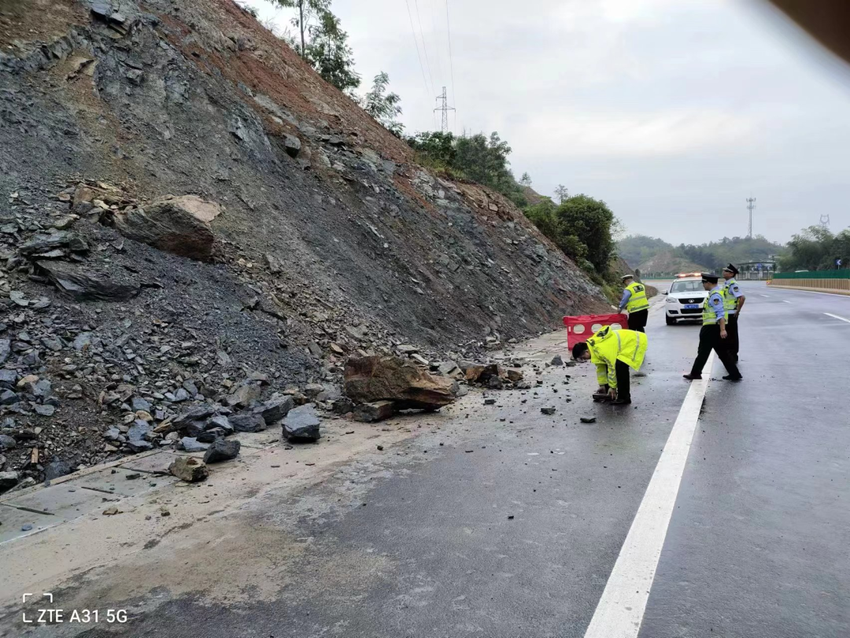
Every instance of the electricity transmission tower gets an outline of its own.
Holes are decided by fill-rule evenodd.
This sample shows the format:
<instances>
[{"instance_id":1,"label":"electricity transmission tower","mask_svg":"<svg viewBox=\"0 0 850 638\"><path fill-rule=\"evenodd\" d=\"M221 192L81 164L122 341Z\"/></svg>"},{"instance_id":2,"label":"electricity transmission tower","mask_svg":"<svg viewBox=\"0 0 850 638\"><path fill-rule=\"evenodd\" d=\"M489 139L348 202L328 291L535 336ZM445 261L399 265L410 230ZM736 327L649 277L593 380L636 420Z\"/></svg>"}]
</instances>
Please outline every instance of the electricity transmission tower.
<instances>
[{"instance_id":1,"label":"electricity transmission tower","mask_svg":"<svg viewBox=\"0 0 850 638\"><path fill-rule=\"evenodd\" d=\"M448 106L446 87L442 87L442 94L436 97L438 105L433 111L441 111L441 132L444 133L448 132L449 128L448 121L448 112L456 109Z\"/></svg>"},{"instance_id":2,"label":"electricity transmission tower","mask_svg":"<svg viewBox=\"0 0 850 638\"><path fill-rule=\"evenodd\" d=\"M749 213L748 238L752 239L753 235L753 211L755 207L756 198L747 198L746 200L748 205L747 206Z\"/></svg>"},{"instance_id":3,"label":"electricity transmission tower","mask_svg":"<svg viewBox=\"0 0 850 638\"><path fill-rule=\"evenodd\" d=\"M827 213L826 215L821 215L820 218L820 226L826 230L829 226L830 222L830 217Z\"/></svg>"}]
</instances>

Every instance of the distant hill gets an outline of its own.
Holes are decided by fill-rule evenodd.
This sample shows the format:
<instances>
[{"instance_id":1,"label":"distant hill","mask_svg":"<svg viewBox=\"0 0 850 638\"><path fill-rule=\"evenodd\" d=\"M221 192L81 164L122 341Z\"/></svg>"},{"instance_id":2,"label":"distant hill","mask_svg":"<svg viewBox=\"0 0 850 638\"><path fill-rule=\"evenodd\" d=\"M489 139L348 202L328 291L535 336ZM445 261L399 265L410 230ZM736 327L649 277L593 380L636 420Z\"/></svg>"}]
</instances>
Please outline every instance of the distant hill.
<instances>
[{"instance_id":1,"label":"distant hill","mask_svg":"<svg viewBox=\"0 0 850 638\"><path fill-rule=\"evenodd\" d=\"M680 255L675 249L659 253L642 263L639 267L642 277L665 276L673 275L684 272L704 272L710 269L703 265L700 265Z\"/></svg>"},{"instance_id":2,"label":"distant hill","mask_svg":"<svg viewBox=\"0 0 850 638\"><path fill-rule=\"evenodd\" d=\"M646 262L656 255L665 252L674 250L674 246L661 239L642 235L633 235L620 240L617 245L617 249L618 255L628 263L633 269Z\"/></svg>"},{"instance_id":3,"label":"distant hill","mask_svg":"<svg viewBox=\"0 0 850 638\"><path fill-rule=\"evenodd\" d=\"M618 242L618 254L632 266L638 266L644 273L669 274L699 270L710 271L718 271L730 262L737 264L754 261L762 261L781 256L785 253L786 247L768 240L761 235L752 238L728 237L700 245L682 244L675 247L662 239L639 235L626 237Z\"/></svg>"}]
</instances>

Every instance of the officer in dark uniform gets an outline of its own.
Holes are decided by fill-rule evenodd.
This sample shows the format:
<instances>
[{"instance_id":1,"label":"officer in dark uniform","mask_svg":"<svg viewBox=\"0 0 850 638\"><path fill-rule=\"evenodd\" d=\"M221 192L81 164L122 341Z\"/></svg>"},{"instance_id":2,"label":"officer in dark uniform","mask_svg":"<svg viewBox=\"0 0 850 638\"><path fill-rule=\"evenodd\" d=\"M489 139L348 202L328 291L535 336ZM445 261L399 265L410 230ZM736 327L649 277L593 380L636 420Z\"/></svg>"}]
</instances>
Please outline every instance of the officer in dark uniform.
<instances>
[{"instance_id":1,"label":"officer in dark uniform","mask_svg":"<svg viewBox=\"0 0 850 638\"><path fill-rule=\"evenodd\" d=\"M728 336L726 345L734 361L738 361L739 342L738 323L738 319L746 298L741 290L739 285L735 278L739 272L735 266L730 263L723 270L723 277L725 281L723 286L724 304L728 315L727 322L727 328Z\"/></svg>"},{"instance_id":2,"label":"officer in dark uniform","mask_svg":"<svg viewBox=\"0 0 850 638\"><path fill-rule=\"evenodd\" d=\"M683 375L687 380L701 379L702 371L713 348L729 373L722 379L733 381L740 381L742 377L725 343L728 336L726 325L727 317L722 289L718 284L719 276L710 274L702 274L702 281L704 288L709 294L703 305L703 326L700 332L698 353L690 373Z\"/></svg>"}]
</instances>

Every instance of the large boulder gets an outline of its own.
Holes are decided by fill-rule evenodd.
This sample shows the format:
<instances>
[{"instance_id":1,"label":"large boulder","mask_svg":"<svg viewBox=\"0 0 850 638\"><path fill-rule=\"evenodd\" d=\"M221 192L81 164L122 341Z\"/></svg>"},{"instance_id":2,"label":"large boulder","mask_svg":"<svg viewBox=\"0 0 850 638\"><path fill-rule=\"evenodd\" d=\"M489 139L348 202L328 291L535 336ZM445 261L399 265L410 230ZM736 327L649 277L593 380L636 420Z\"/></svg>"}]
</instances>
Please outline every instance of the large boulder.
<instances>
[{"instance_id":1,"label":"large boulder","mask_svg":"<svg viewBox=\"0 0 850 638\"><path fill-rule=\"evenodd\" d=\"M320 437L320 427L321 421L315 412L313 404L308 404L290 410L283 421L282 430L283 437L288 441L293 442L316 442Z\"/></svg>"},{"instance_id":2,"label":"large boulder","mask_svg":"<svg viewBox=\"0 0 850 638\"><path fill-rule=\"evenodd\" d=\"M82 265L38 261L36 265L36 274L46 276L61 293L78 301L126 301L137 296L141 290L141 285L129 276L119 274L114 277L89 269Z\"/></svg>"},{"instance_id":3,"label":"large boulder","mask_svg":"<svg viewBox=\"0 0 850 638\"><path fill-rule=\"evenodd\" d=\"M209 224L221 213L221 207L213 202L207 202L193 194L161 200L143 208L128 209L114 215L114 224L116 229L128 238L148 244L162 250L206 262L211 259L214 236Z\"/></svg>"},{"instance_id":4,"label":"large boulder","mask_svg":"<svg viewBox=\"0 0 850 638\"><path fill-rule=\"evenodd\" d=\"M451 379L430 374L415 365L397 357L385 356L370 356L349 359L344 370L344 386L346 395L357 402L366 403L380 401L393 401L397 409L436 409L452 403L455 399L455 384Z\"/></svg>"}]
</instances>

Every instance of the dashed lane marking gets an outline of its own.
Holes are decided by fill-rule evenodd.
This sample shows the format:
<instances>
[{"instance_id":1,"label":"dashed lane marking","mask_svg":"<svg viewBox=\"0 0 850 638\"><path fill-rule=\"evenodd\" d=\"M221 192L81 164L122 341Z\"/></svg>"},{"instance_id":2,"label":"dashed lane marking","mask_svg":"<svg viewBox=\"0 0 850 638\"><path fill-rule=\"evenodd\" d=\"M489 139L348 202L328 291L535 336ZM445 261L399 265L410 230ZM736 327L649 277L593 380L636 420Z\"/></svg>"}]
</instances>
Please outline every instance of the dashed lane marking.
<instances>
[{"instance_id":1,"label":"dashed lane marking","mask_svg":"<svg viewBox=\"0 0 850 638\"><path fill-rule=\"evenodd\" d=\"M835 319L837 319L845 322L850 323L850 319L845 318L831 313L823 313L826 315Z\"/></svg>"},{"instance_id":2,"label":"dashed lane marking","mask_svg":"<svg viewBox=\"0 0 850 638\"><path fill-rule=\"evenodd\" d=\"M761 294L760 296L766 298L770 298L770 295Z\"/></svg>"},{"instance_id":3,"label":"dashed lane marking","mask_svg":"<svg viewBox=\"0 0 850 638\"><path fill-rule=\"evenodd\" d=\"M708 373L703 379L692 382L654 472L585 635L585 638L637 638L675 504L715 358L713 352L706 366Z\"/></svg>"},{"instance_id":4,"label":"dashed lane marking","mask_svg":"<svg viewBox=\"0 0 850 638\"><path fill-rule=\"evenodd\" d=\"M788 300L782 300L784 303L791 304L792 302Z\"/></svg>"}]
</instances>

